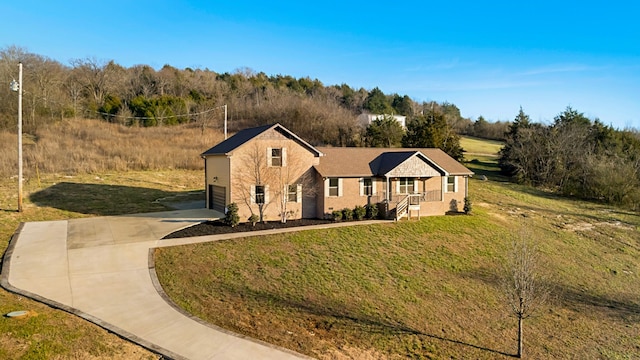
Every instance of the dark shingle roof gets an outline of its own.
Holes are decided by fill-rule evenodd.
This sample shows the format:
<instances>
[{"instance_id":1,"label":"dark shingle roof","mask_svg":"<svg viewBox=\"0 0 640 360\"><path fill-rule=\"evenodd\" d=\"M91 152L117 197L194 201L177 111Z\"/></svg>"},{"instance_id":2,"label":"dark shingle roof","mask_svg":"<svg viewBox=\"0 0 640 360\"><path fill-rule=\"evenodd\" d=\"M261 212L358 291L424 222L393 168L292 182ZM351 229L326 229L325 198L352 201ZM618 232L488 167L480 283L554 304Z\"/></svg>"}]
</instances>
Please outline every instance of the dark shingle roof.
<instances>
[{"instance_id":1,"label":"dark shingle roof","mask_svg":"<svg viewBox=\"0 0 640 360\"><path fill-rule=\"evenodd\" d=\"M259 135L265 131L275 126L276 125L265 125L259 127L251 128L242 130L231 137L218 144L201 154L202 156L213 155L220 155L229 153L238 147L242 145L251 139Z\"/></svg>"},{"instance_id":2,"label":"dark shingle roof","mask_svg":"<svg viewBox=\"0 0 640 360\"><path fill-rule=\"evenodd\" d=\"M274 129L286 137L299 143L313 153L318 157L322 156L321 152L278 123L274 124L266 125L242 130L229 138L202 153L201 156L218 155L226 155L230 153L247 142L265 132L271 129Z\"/></svg>"},{"instance_id":3,"label":"dark shingle roof","mask_svg":"<svg viewBox=\"0 0 640 360\"><path fill-rule=\"evenodd\" d=\"M372 167L376 169L372 174L378 175L382 175L387 173L392 170L412 156L416 154L416 151L401 151L397 152L385 152L381 154L372 161Z\"/></svg>"}]
</instances>

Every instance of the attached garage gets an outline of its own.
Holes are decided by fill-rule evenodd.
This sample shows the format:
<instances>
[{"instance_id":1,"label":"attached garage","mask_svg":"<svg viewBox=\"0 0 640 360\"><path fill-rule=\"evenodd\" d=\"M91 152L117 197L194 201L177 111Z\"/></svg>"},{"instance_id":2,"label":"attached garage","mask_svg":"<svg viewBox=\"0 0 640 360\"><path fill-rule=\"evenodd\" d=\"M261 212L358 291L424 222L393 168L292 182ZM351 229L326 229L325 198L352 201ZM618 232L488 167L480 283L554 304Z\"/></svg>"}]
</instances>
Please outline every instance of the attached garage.
<instances>
[{"instance_id":1,"label":"attached garage","mask_svg":"<svg viewBox=\"0 0 640 360\"><path fill-rule=\"evenodd\" d=\"M222 186L209 185L209 189L208 193L209 195L208 204L208 208L224 213L226 205L226 188Z\"/></svg>"}]
</instances>

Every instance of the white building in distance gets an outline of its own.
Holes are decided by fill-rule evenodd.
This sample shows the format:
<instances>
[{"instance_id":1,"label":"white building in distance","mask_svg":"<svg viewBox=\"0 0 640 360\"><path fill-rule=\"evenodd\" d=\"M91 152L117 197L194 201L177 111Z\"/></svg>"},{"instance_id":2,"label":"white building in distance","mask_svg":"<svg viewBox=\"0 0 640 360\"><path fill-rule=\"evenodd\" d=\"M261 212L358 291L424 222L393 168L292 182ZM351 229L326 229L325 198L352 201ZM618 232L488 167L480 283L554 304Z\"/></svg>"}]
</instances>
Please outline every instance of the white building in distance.
<instances>
[{"instance_id":1,"label":"white building in distance","mask_svg":"<svg viewBox=\"0 0 640 360\"><path fill-rule=\"evenodd\" d=\"M402 127L402 128L406 128L406 116L399 115L371 114L362 114L358 116L358 121L363 127L367 127L368 126L374 121L378 119L382 119L386 116L391 116L399 122Z\"/></svg>"}]
</instances>

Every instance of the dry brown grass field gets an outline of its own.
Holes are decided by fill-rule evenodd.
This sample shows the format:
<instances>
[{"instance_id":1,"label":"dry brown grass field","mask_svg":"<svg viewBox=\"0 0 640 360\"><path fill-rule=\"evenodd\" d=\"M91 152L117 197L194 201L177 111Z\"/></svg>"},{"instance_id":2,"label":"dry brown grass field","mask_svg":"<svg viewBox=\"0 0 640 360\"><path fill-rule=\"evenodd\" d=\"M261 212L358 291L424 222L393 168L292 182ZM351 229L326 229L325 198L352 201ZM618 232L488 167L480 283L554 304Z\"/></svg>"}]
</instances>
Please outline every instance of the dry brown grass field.
<instances>
[{"instance_id":1,"label":"dry brown grass field","mask_svg":"<svg viewBox=\"0 0 640 360\"><path fill-rule=\"evenodd\" d=\"M24 172L26 177L35 177L39 173L77 174L110 171L150 170L171 169L185 169L190 170L203 168L203 162L197 155L223 139L223 135L218 130L189 125L157 127L129 127L97 120L73 119L66 120L42 126L32 134L23 134L23 144ZM0 136L0 176L8 177L17 175L17 138L15 132L1 131Z\"/></svg>"}]
</instances>

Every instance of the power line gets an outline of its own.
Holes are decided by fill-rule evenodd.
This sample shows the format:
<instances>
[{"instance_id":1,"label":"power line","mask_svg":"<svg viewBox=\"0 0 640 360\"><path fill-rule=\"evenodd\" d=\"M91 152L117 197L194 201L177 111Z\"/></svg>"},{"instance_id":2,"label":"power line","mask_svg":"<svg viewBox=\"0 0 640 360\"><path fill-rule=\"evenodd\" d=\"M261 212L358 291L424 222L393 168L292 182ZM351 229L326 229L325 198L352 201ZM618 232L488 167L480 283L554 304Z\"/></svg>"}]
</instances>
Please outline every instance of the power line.
<instances>
[{"instance_id":1,"label":"power line","mask_svg":"<svg viewBox=\"0 0 640 360\"><path fill-rule=\"evenodd\" d=\"M125 116L116 114L112 114L88 109L81 107L80 110L83 113L92 113L100 115L111 118L121 118L125 120L149 120L153 119L157 120L161 120L180 117L185 117L198 116L206 114L214 111L221 108L225 108L226 112L226 105L220 105L200 112L192 113L177 114L165 116L141 117L129 116ZM36 97L36 99L47 102L56 104L60 106L66 105L66 104L40 96L41 97Z\"/></svg>"},{"instance_id":2,"label":"power line","mask_svg":"<svg viewBox=\"0 0 640 360\"><path fill-rule=\"evenodd\" d=\"M148 119L162 120L172 118L187 116L197 116L205 114L212 112L217 109L225 107L225 105L221 105L201 112L195 113L178 114L174 115L167 116L139 117L130 117L114 114L107 113L96 111L90 111L92 112L101 115L109 117L120 118L127 120L150 120Z\"/></svg>"}]
</instances>

